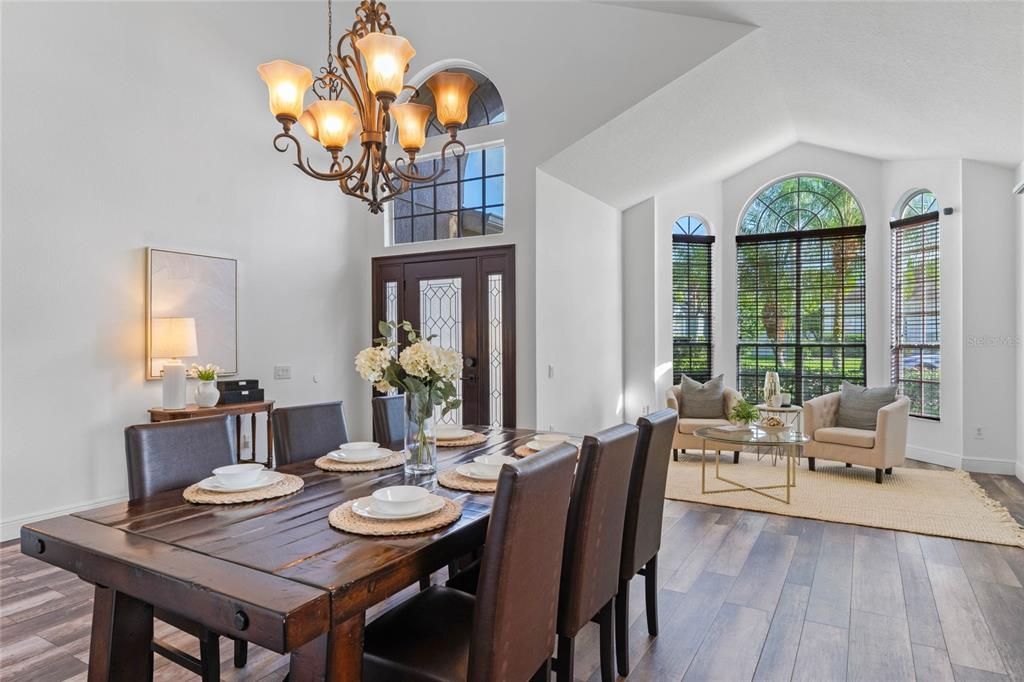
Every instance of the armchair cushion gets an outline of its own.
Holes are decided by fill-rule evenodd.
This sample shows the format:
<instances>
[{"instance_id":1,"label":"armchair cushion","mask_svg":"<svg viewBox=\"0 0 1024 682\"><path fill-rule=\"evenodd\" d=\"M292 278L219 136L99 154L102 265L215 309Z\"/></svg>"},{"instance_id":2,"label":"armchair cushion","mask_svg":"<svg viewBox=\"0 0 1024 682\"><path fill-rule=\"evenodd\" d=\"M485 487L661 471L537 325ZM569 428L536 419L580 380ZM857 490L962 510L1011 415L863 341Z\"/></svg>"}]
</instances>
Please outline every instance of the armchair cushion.
<instances>
[{"instance_id":1,"label":"armchair cushion","mask_svg":"<svg viewBox=\"0 0 1024 682\"><path fill-rule=\"evenodd\" d=\"M815 441L868 449L873 448L875 444L875 432L871 430L866 430L843 427L827 427L818 429L812 434Z\"/></svg>"},{"instance_id":2,"label":"armchair cushion","mask_svg":"<svg viewBox=\"0 0 1024 682\"><path fill-rule=\"evenodd\" d=\"M696 429L711 426L727 426L731 423L724 418L718 419L690 418L686 417L682 417L677 420L677 429L680 434L692 434Z\"/></svg>"},{"instance_id":3,"label":"armchair cushion","mask_svg":"<svg viewBox=\"0 0 1024 682\"><path fill-rule=\"evenodd\" d=\"M838 416L836 426L873 431L877 428L878 411L896 400L897 386L891 386L876 388L869 388L855 385L844 381L841 387Z\"/></svg>"},{"instance_id":4,"label":"armchair cushion","mask_svg":"<svg viewBox=\"0 0 1024 682\"><path fill-rule=\"evenodd\" d=\"M716 419L724 418L724 373L703 384L683 374L679 387L682 400L680 407L680 418Z\"/></svg>"}]
</instances>

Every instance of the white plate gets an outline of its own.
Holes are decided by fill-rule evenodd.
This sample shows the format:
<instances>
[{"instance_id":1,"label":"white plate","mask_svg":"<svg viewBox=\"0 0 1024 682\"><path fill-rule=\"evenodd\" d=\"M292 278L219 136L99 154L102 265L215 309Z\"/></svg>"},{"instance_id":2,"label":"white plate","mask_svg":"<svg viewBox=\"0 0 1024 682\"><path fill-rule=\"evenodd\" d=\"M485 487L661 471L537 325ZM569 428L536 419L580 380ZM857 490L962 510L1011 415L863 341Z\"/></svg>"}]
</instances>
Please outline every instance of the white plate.
<instances>
[{"instance_id":1,"label":"white plate","mask_svg":"<svg viewBox=\"0 0 1024 682\"><path fill-rule=\"evenodd\" d=\"M252 483L237 487L229 487L222 484L213 476L207 478L201 481L197 484L201 489L213 492L240 492L252 490L268 486L277 482L284 477L281 473L274 471L266 470L260 474Z\"/></svg>"},{"instance_id":2,"label":"white plate","mask_svg":"<svg viewBox=\"0 0 1024 682\"><path fill-rule=\"evenodd\" d=\"M530 450L538 451L553 447L560 443L547 442L543 442L538 440L530 440L526 445Z\"/></svg>"},{"instance_id":3,"label":"white plate","mask_svg":"<svg viewBox=\"0 0 1024 682\"><path fill-rule=\"evenodd\" d=\"M377 461L391 455L392 451L385 448L377 448L372 450L364 450L352 451L336 450L327 454L328 458L336 461L348 463L361 463Z\"/></svg>"},{"instance_id":4,"label":"white plate","mask_svg":"<svg viewBox=\"0 0 1024 682\"><path fill-rule=\"evenodd\" d=\"M475 433L467 429L451 427L439 427L435 429L436 438L440 440L456 440L470 437Z\"/></svg>"},{"instance_id":5,"label":"white plate","mask_svg":"<svg viewBox=\"0 0 1024 682\"><path fill-rule=\"evenodd\" d=\"M401 520L415 518L434 513L444 508L444 498L431 494L426 499L422 507L414 511L401 514L391 514L379 511L375 507L373 498L369 496L357 499L352 506L353 512L362 517L381 520Z\"/></svg>"},{"instance_id":6,"label":"white plate","mask_svg":"<svg viewBox=\"0 0 1024 682\"><path fill-rule=\"evenodd\" d=\"M499 474L497 473L492 476L478 473L472 463L469 463L458 466L456 472L471 479L489 481L494 481L498 480Z\"/></svg>"},{"instance_id":7,"label":"white plate","mask_svg":"<svg viewBox=\"0 0 1024 682\"><path fill-rule=\"evenodd\" d=\"M559 433L537 433L534 437L535 440L544 443L557 444L568 441L571 437L567 434Z\"/></svg>"}]
</instances>

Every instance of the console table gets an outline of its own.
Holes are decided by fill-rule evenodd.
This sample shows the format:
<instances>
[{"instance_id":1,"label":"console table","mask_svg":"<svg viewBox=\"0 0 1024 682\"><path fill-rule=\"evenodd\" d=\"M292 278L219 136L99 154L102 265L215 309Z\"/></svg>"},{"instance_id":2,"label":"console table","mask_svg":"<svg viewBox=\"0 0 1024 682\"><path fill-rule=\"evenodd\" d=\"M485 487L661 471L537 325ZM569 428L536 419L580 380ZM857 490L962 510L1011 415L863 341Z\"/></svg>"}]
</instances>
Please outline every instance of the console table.
<instances>
[{"instance_id":1,"label":"console table","mask_svg":"<svg viewBox=\"0 0 1024 682\"><path fill-rule=\"evenodd\" d=\"M252 458L247 460L238 459L240 461L255 462L256 444L256 434L257 414L265 412L267 417L266 433L267 437L267 458L265 464L267 468L273 468L273 440L271 414L273 409L274 401L260 401L253 402L219 405L212 407L201 407L192 403L181 409L153 408L148 409L151 422L161 422L200 417L223 415L231 415L235 416L237 447L241 455L241 434L242 416L251 414L252 448Z\"/></svg>"}]
</instances>

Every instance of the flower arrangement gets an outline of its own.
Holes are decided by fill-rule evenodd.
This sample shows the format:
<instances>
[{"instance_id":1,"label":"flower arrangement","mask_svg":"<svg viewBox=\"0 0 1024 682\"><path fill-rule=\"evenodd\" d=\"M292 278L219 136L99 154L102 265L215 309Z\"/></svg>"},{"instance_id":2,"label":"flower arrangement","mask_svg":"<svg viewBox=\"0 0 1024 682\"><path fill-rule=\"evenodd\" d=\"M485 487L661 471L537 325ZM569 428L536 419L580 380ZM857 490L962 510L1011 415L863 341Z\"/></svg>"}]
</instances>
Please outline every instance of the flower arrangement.
<instances>
[{"instance_id":1,"label":"flower arrangement","mask_svg":"<svg viewBox=\"0 0 1024 682\"><path fill-rule=\"evenodd\" d=\"M434 449L432 423L435 408L440 408L442 417L460 406L462 401L457 396L457 382L461 377L463 362L461 352L442 348L432 343L436 336L423 337L408 321L398 323L380 322L378 328L381 336L375 339L373 345L360 351L355 357L355 368L361 377L383 394L397 388L407 396L407 447L412 470L421 473L433 470ZM408 343L399 353L396 338L403 332Z\"/></svg>"},{"instance_id":2,"label":"flower arrangement","mask_svg":"<svg viewBox=\"0 0 1024 682\"><path fill-rule=\"evenodd\" d=\"M192 364L190 370L192 376L202 381L215 381L218 375L222 370L221 368L213 364L208 364L204 366L201 366L197 364Z\"/></svg>"}]
</instances>

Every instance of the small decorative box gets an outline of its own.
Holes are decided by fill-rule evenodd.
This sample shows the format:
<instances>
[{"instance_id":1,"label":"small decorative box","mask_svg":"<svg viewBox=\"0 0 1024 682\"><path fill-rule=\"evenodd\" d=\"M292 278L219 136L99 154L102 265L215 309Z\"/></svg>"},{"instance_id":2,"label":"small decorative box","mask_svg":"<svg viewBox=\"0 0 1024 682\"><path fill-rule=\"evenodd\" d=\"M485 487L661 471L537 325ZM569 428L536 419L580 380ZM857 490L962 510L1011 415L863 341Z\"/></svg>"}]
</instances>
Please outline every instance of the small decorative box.
<instances>
[{"instance_id":1,"label":"small decorative box","mask_svg":"<svg viewBox=\"0 0 1024 682\"><path fill-rule=\"evenodd\" d=\"M264 389L258 388L240 390L221 390L220 397L218 404L223 405L252 402L260 402L264 400Z\"/></svg>"},{"instance_id":2,"label":"small decorative box","mask_svg":"<svg viewBox=\"0 0 1024 682\"><path fill-rule=\"evenodd\" d=\"M225 380L217 382L217 389L222 392L254 389L259 388L259 381L251 379L249 380Z\"/></svg>"}]
</instances>

